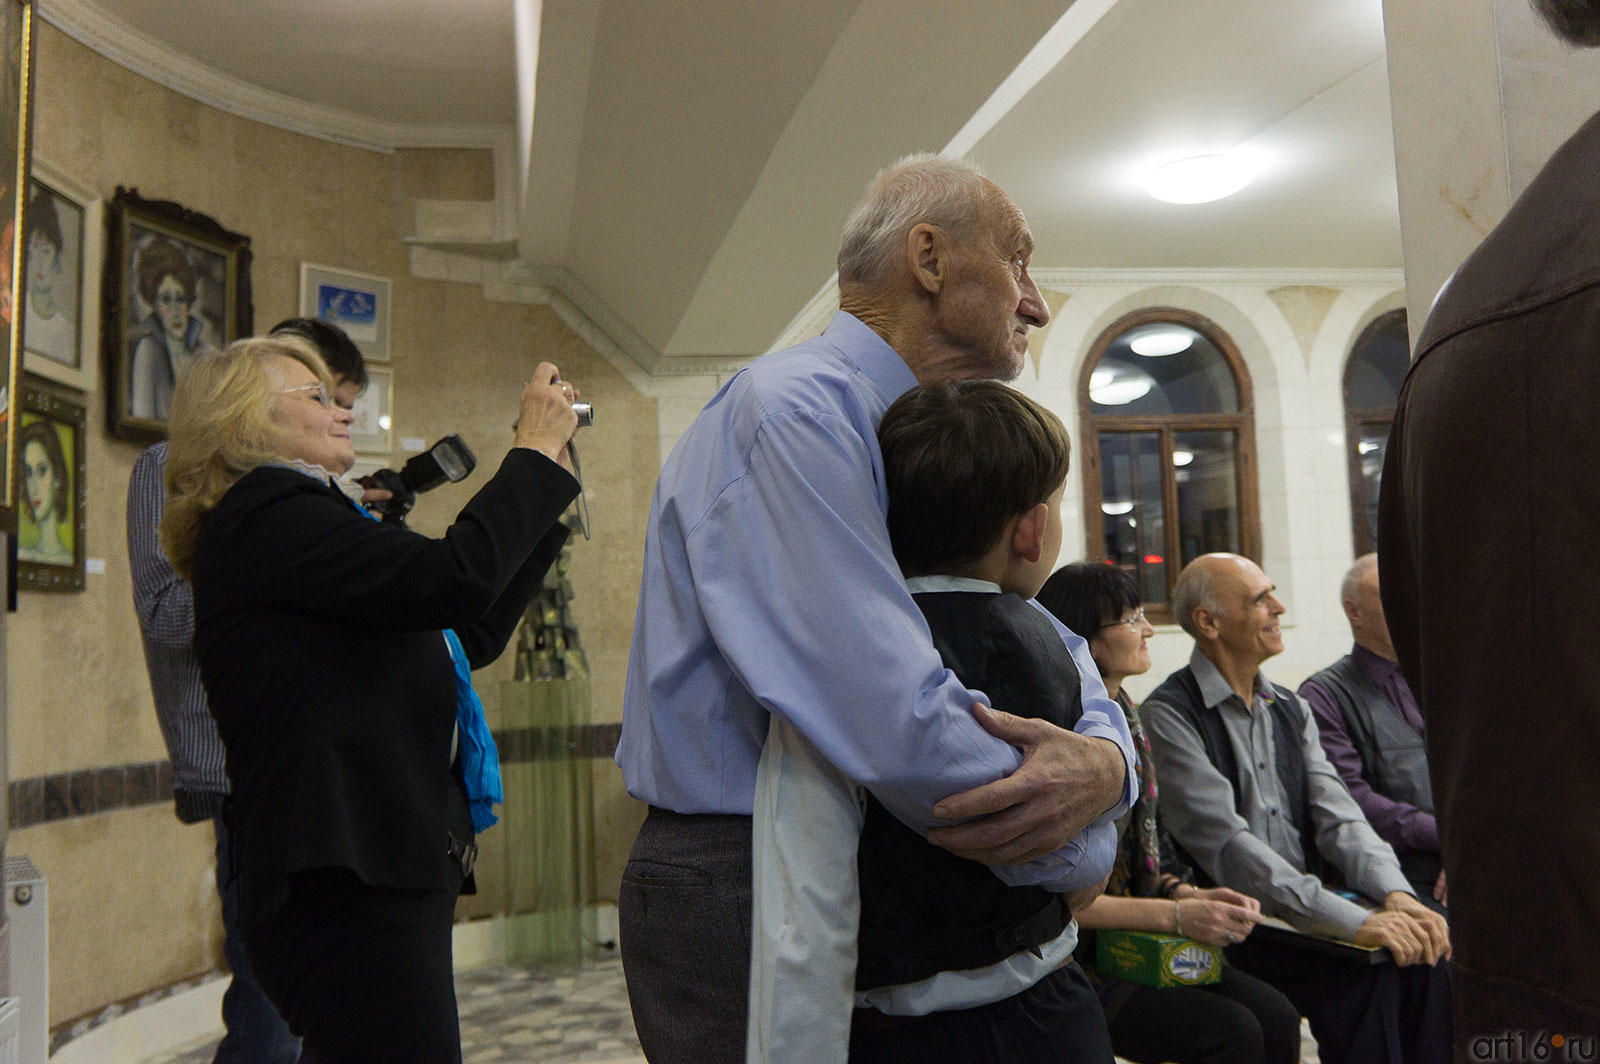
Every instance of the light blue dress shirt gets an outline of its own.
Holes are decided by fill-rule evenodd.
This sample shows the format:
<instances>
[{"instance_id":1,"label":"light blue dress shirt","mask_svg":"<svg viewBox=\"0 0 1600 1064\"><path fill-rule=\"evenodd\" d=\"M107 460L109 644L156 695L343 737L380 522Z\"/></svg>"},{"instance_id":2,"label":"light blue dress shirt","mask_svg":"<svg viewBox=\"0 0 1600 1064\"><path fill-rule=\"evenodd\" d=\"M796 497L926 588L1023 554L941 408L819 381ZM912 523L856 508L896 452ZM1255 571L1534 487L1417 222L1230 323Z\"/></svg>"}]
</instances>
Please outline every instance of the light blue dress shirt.
<instances>
[{"instance_id":1,"label":"light blue dress shirt","mask_svg":"<svg viewBox=\"0 0 1600 1064\"><path fill-rule=\"evenodd\" d=\"M819 338L760 358L723 386L675 447L662 471L652 504L617 758L632 796L675 813L749 814L770 713L776 713L805 736L830 763L872 792L899 818L921 831L940 824L931 809L938 800L1008 775L1022 763L1018 750L982 731L970 709L986 696L963 687L942 665L893 557L886 528L887 499L876 426L890 403L917 382L895 350L859 320L841 311ZM1137 784L1132 745L1121 710L1109 700L1083 640L1057 624L1082 674L1083 719L1076 731L1117 742L1127 766L1124 794L1101 820L1109 822L1131 805ZM1080 848L995 872L1009 884L1059 882L1071 872Z\"/></svg>"}]
</instances>

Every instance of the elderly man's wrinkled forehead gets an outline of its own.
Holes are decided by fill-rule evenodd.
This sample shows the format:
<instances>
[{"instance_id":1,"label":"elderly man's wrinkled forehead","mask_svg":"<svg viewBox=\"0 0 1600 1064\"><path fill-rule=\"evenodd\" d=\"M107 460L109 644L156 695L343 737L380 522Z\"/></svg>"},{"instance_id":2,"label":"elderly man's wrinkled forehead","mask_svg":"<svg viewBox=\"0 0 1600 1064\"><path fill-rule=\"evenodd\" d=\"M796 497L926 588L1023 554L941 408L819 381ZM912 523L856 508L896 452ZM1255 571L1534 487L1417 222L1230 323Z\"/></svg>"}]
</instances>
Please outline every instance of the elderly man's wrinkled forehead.
<instances>
[{"instance_id":1,"label":"elderly man's wrinkled forehead","mask_svg":"<svg viewBox=\"0 0 1600 1064\"><path fill-rule=\"evenodd\" d=\"M980 216L980 236L1006 251L1019 248L1031 253L1033 245L1033 238L1022 211L1010 197L994 182L984 178Z\"/></svg>"}]
</instances>

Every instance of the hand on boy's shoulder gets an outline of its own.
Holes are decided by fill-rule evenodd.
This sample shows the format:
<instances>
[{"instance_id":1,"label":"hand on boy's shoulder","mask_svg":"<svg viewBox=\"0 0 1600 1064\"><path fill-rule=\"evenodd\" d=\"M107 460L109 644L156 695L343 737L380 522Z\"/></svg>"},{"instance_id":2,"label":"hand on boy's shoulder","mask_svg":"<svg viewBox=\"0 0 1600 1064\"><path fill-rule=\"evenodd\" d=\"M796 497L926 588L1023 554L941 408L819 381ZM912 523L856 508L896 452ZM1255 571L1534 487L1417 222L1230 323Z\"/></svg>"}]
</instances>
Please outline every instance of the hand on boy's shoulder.
<instances>
[{"instance_id":1,"label":"hand on boy's shoulder","mask_svg":"<svg viewBox=\"0 0 1600 1064\"><path fill-rule=\"evenodd\" d=\"M1021 749L1024 762L1012 775L940 801L933 810L940 819L969 822L929 830L927 840L961 857L993 865L1020 864L1053 853L1081 834L1091 823L1120 799L1126 767L1120 749L1110 740L1083 736L1038 719L1020 717L977 704L972 710L985 731Z\"/></svg>"}]
</instances>

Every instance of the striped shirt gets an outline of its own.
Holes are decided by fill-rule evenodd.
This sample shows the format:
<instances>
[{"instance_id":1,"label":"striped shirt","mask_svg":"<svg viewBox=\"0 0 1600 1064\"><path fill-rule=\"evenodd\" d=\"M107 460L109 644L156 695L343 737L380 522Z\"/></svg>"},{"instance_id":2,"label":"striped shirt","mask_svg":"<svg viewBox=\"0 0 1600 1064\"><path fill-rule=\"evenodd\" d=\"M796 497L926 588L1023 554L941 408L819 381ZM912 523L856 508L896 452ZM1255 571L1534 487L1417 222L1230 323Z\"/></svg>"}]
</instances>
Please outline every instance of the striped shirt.
<instances>
[{"instance_id":1,"label":"striped shirt","mask_svg":"<svg viewBox=\"0 0 1600 1064\"><path fill-rule=\"evenodd\" d=\"M127 537L134 598L156 713L174 771L175 808L179 819L187 823L211 817L217 796L228 791L222 743L210 714L193 646L194 612L191 586L175 572L160 548L158 532L165 500L163 477L168 445L163 441L147 449L136 462L129 484L127 508Z\"/></svg>"}]
</instances>

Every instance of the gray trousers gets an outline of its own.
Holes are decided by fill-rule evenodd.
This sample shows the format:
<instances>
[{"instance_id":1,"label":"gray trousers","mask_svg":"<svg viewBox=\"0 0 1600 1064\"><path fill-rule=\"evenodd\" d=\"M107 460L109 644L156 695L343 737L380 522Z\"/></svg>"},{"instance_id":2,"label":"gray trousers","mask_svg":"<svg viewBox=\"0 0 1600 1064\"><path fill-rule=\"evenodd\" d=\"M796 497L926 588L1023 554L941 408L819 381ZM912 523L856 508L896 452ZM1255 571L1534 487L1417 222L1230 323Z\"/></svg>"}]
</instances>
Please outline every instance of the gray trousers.
<instances>
[{"instance_id":1,"label":"gray trousers","mask_svg":"<svg viewBox=\"0 0 1600 1064\"><path fill-rule=\"evenodd\" d=\"M752 916L752 817L735 815L683 815L651 807L633 846L623 877L618 900L622 957L632 1013L642 1050L650 1064L743 1064L745 1059Z\"/></svg>"}]
</instances>

